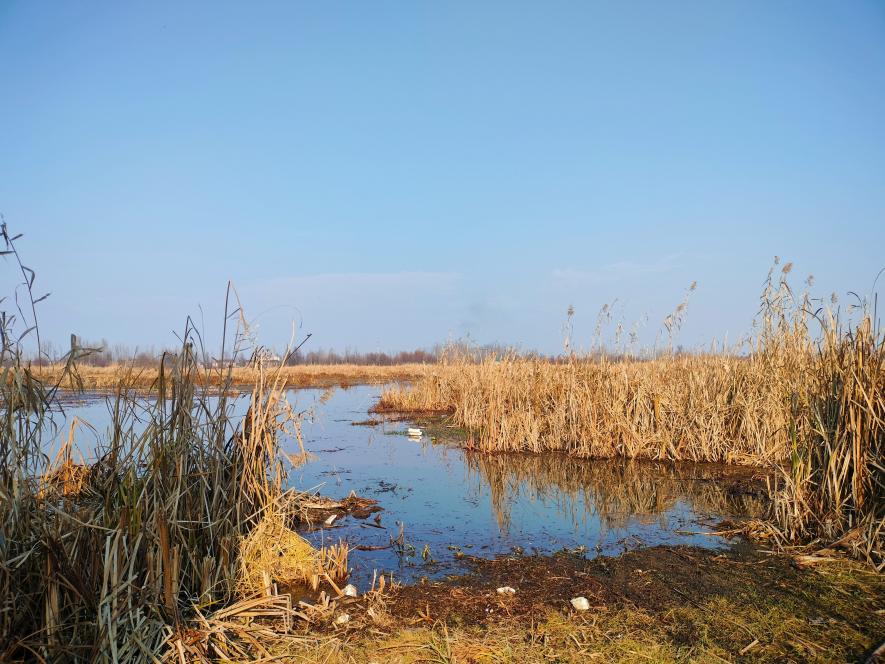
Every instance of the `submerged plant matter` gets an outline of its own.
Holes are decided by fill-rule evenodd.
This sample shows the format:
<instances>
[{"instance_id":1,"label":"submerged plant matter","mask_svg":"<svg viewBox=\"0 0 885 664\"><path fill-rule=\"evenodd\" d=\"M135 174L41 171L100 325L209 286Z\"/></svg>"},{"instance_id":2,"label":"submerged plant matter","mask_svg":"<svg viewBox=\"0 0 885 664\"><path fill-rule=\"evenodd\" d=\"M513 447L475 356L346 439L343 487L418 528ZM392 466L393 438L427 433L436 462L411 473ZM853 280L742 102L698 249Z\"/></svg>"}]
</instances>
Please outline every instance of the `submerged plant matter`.
<instances>
[{"instance_id":1,"label":"submerged plant matter","mask_svg":"<svg viewBox=\"0 0 885 664\"><path fill-rule=\"evenodd\" d=\"M47 444L56 435L59 384L77 384L77 361L85 351L73 344L56 383L41 382L23 358L22 344L34 335L35 320L25 323L21 310L1 314L0 446L0 659L111 661L155 660L166 655L186 662L237 654L236 639L249 639L249 629L236 627L232 617L262 615L288 623L291 608L287 598L263 597L254 601L243 595L251 591L249 560L241 555L272 522L275 537L296 537L277 516L291 510L298 496L282 492L284 470L277 450L280 432L299 423L283 397L284 382L275 368L259 365L246 417L235 418L227 389L209 397L207 385L231 385L231 366L208 369L197 363L194 350L199 340L190 325L185 329L180 353L164 355L154 384L155 400L138 399L121 383L110 400L114 418L90 465L75 462L73 432L53 462L46 455ZM302 551L301 573L328 578L346 571L346 548L330 552ZM232 347L251 343L237 309L224 319L237 321ZM33 272L23 267L25 294L33 291ZM2 229L8 251L14 251L15 239ZM223 622L209 629L214 610ZM273 576L261 593L273 592ZM232 356L232 350L224 347L221 357Z\"/></svg>"}]
</instances>

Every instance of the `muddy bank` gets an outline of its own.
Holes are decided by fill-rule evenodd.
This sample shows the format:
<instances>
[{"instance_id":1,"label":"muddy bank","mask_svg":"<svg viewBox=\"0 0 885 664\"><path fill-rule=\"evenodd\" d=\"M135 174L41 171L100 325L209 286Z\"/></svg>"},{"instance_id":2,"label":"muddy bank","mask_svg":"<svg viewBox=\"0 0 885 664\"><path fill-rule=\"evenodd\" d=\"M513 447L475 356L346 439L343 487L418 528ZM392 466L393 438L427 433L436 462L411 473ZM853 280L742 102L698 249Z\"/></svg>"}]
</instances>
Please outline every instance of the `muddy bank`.
<instances>
[{"instance_id":1,"label":"muddy bank","mask_svg":"<svg viewBox=\"0 0 885 664\"><path fill-rule=\"evenodd\" d=\"M551 556L508 556L490 560L470 559L471 572L442 581L404 585L381 597L349 605L350 623L332 631L360 653L391 652L392 661L419 662L421 648L443 640L450 651L464 653L445 661L472 662L489 661L479 653L511 653L500 661L587 661L581 657L605 657L598 661L864 661L885 636L885 578L848 559L809 567L800 566L789 556L771 554L744 543L720 552L684 546L661 546L633 551L617 557L598 557L591 560L567 551ZM586 596L591 609L581 612L571 608L570 598ZM512 596L496 591L506 585L517 590Z\"/></svg>"},{"instance_id":2,"label":"muddy bank","mask_svg":"<svg viewBox=\"0 0 885 664\"><path fill-rule=\"evenodd\" d=\"M597 611L624 607L659 613L685 605L701 604L713 597L720 596L760 606L766 603L789 600L804 612L811 611L817 615L822 609L816 596L809 596L807 590L814 586L817 572L800 568L788 557L762 553L749 545L740 545L722 552L692 547L655 547L628 552L618 557L599 557L589 560L580 554L564 551L551 556L510 556L488 560L476 558L470 560L471 572L442 582L422 583L401 587L391 596L389 606L392 613L406 618L431 605L432 617L468 625L484 625L496 614L529 618L545 608L570 611L570 599L583 595ZM512 595L500 595L496 590L507 585L517 591ZM836 611L832 617L850 619Z\"/></svg>"}]
</instances>

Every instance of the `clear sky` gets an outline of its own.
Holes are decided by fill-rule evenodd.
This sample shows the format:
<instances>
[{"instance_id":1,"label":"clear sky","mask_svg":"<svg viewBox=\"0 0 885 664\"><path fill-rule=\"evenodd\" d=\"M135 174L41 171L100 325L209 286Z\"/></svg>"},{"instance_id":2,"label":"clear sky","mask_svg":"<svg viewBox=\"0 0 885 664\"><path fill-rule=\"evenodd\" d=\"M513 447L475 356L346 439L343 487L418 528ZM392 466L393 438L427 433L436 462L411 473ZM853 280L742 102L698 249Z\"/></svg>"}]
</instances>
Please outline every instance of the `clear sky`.
<instances>
[{"instance_id":1,"label":"clear sky","mask_svg":"<svg viewBox=\"0 0 885 664\"><path fill-rule=\"evenodd\" d=\"M798 278L813 272L820 292L868 291L885 260L885 2L505 2L57 3L4 1L0 7L0 210L13 230L26 233L20 247L51 297L41 305L43 335L59 342L71 333L141 346L168 344L188 313L205 316L208 333L218 329L226 280L233 279L268 345L288 339L292 318L314 335L313 347L398 350L463 336L556 352L568 304L575 305L575 344L589 346L599 306L616 298L626 325L648 314L644 335L650 340L693 279L698 281L680 341L688 345L745 332L756 309L757 295L774 254L795 261ZM14 282L7 264L0 272L6 294Z\"/></svg>"}]
</instances>

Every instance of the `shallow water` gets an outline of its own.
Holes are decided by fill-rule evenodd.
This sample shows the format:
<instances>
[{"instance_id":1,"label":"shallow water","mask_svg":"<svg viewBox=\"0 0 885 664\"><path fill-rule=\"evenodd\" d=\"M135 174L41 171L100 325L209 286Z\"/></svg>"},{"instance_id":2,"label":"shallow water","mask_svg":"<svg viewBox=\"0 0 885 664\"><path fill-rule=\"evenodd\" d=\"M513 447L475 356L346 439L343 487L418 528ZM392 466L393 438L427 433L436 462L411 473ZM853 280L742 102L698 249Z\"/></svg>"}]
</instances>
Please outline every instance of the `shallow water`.
<instances>
[{"instance_id":1,"label":"shallow water","mask_svg":"<svg viewBox=\"0 0 885 664\"><path fill-rule=\"evenodd\" d=\"M391 422L372 427L352 425L364 419L381 392L379 386L358 386L343 390L305 389L290 392L289 399L296 409L314 413L303 425L303 436L312 460L289 471L289 486L301 490L314 490L333 498L343 498L352 493L379 501L381 522L349 516L303 534L316 545L346 540L351 546L352 581L361 591L370 586L375 573L391 573L398 581L409 582L463 572L465 556L547 553L563 549L582 550L587 556L616 554L643 545L670 544L723 547L728 541L703 533L723 517L751 514L762 508L759 501L748 495L731 495L718 480L725 469L708 465L570 459L561 455L479 454L425 437L418 440L406 436L407 422ZM67 424L75 416L89 422L96 432L82 424L75 439L88 460L93 442L103 438L110 419L107 400L95 397L66 403L54 448L67 433ZM283 451L292 453L300 451L294 437L283 440ZM233 411L244 413L249 401L240 398ZM357 551L356 546L384 548ZM391 544L402 533L401 545Z\"/></svg>"},{"instance_id":2,"label":"shallow water","mask_svg":"<svg viewBox=\"0 0 885 664\"><path fill-rule=\"evenodd\" d=\"M521 551L527 554L582 548L587 555L616 554L639 545L674 544L721 547L728 543L721 538L701 534L722 517L749 513L760 507L750 496L730 497L712 478L723 469L705 465L575 460L559 455L478 455L454 446L408 438L406 422L388 423L373 427L353 426L351 422L364 420L380 391L377 387L364 386L336 391L326 403L319 403L320 390L300 390L296 398L300 408L317 403L315 419L304 426L305 446L316 458L290 473L290 485L300 489L318 488L323 494L342 499L351 492L380 501L382 529L371 519L348 518L306 536L317 544L344 539L352 545L385 546L403 530L406 547L351 552L352 580L361 589L370 584L374 571L393 572L396 579L406 582L464 571L455 553L487 557Z\"/></svg>"}]
</instances>

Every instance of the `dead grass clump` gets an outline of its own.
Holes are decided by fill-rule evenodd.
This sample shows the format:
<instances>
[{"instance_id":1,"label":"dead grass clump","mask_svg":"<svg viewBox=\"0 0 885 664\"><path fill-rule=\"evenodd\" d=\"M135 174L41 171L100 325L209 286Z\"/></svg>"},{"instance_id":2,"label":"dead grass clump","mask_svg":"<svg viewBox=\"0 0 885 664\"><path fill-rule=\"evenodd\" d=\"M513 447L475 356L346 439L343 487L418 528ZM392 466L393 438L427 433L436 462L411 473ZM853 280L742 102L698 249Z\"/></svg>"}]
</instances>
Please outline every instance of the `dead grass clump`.
<instances>
[{"instance_id":1,"label":"dead grass clump","mask_svg":"<svg viewBox=\"0 0 885 664\"><path fill-rule=\"evenodd\" d=\"M343 544L321 550L314 549L305 539L287 526L287 518L274 509L268 512L254 529L241 539L239 556L241 575L238 587L240 594L244 596L255 594L276 594L272 585L277 583L279 587L305 586L317 591L321 580L329 578L334 583L346 578L347 545Z\"/></svg>"},{"instance_id":2,"label":"dead grass clump","mask_svg":"<svg viewBox=\"0 0 885 664\"><path fill-rule=\"evenodd\" d=\"M308 584L322 573L318 553L306 540L286 526L284 517L272 512L265 515L261 522L241 540L239 558L242 572L239 587L241 594L245 595L265 593L273 594L272 583L276 582L285 585Z\"/></svg>"}]
</instances>

